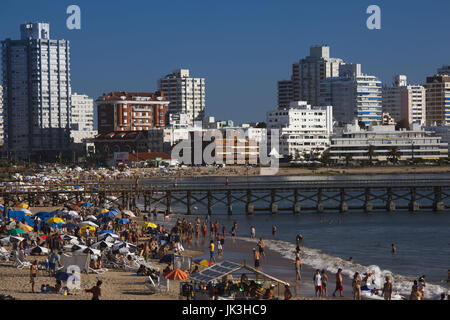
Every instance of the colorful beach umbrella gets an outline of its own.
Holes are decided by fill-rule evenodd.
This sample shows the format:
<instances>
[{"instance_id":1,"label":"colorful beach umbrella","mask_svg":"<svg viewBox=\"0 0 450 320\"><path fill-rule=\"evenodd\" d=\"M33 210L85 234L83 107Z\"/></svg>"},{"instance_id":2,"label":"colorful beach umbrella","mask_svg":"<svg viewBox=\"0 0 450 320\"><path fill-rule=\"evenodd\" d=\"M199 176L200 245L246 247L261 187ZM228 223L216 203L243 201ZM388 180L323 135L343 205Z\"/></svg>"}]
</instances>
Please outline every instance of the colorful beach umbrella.
<instances>
[{"instance_id":1,"label":"colorful beach umbrella","mask_svg":"<svg viewBox=\"0 0 450 320\"><path fill-rule=\"evenodd\" d=\"M53 217L48 219L47 218L46 223L53 224L64 224L65 222L61 218L55 217Z\"/></svg>"},{"instance_id":2,"label":"colorful beach umbrella","mask_svg":"<svg viewBox=\"0 0 450 320\"><path fill-rule=\"evenodd\" d=\"M29 205L25 203L22 203L18 205L19 208L28 209L29 207Z\"/></svg>"},{"instance_id":3,"label":"colorful beach umbrella","mask_svg":"<svg viewBox=\"0 0 450 320\"><path fill-rule=\"evenodd\" d=\"M166 279L175 280L185 280L188 278L188 274L181 270L177 268L178 269L175 269L164 276Z\"/></svg>"},{"instance_id":4,"label":"colorful beach umbrella","mask_svg":"<svg viewBox=\"0 0 450 320\"><path fill-rule=\"evenodd\" d=\"M81 206L86 207L92 207L92 203L88 202L85 202L81 204Z\"/></svg>"},{"instance_id":5,"label":"colorful beach umbrella","mask_svg":"<svg viewBox=\"0 0 450 320\"><path fill-rule=\"evenodd\" d=\"M108 211L110 212L106 212L101 214L96 217L100 219L106 218L108 218L112 219L117 213L113 211Z\"/></svg>"},{"instance_id":6,"label":"colorful beach umbrella","mask_svg":"<svg viewBox=\"0 0 450 320\"><path fill-rule=\"evenodd\" d=\"M27 232L29 232L33 231L33 227L30 226L26 224L20 223L18 226L18 228L22 229Z\"/></svg>"},{"instance_id":7,"label":"colorful beach umbrella","mask_svg":"<svg viewBox=\"0 0 450 320\"><path fill-rule=\"evenodd\" d=\"M17 229L13 229L9 230L8 235L15 235L27 233L26 232L25 230L16 228Z\"/></svg>"},{"instance_id":8,"label":"colorful beach umbrella","mask_svg":"<svg viewBox=\"0 0 450 320\"><path fill-rule=\"evenodd\" d=\"M136 217L132 211L128 210L123 210L122 212L123 214L128 216L131 217Z\"/></svg>"},{"instance_id":9,"label":"colorful beach umbrella","mask_svg":"<svg viewBox=\"0 0 450 320\"><path fill-rule=\"evenodd\" d=\"M101 209L100 212L100 214L105 213L110 211L106 209L105 209Z\"/></svg>"},{"instance_id":10,"label":"colorful beach umbrella","mask_svg":"<svg viewBox=\"0 0 450 320\"><path fill-rule=\"evenodd\" d=\"M84 226L90 226L96 228L100 227L99 226L93 222L91 221L84 221L80 223L80 226L86 227Z\"/></svg>"},{"instance_id":11,"label":"colorful beach umbrella","mask_svg":"<svg viewBox=\"0 0 450 320\"><path fill-rule=\"evenodd\" d=\"M128 219L120 218L122 219L118 219L118 223L122 224L126 224L130 222L130 220Z\"/></svg>"},{"instance_id":12,"label":"colorful beach umbrella","mask_svg":"<svg viewBox=\"0 0 450 320\"><path fill-rule=\"evenodd\" d=\"M97 229L89 225L86 225L80 228L81 231L85 231L87 229L90 231L94 231Z\"/></svg>"},{"instance_id":13,"label":"colorful beach umbrella","mask_svg":"<svg viewBox=\"0 0 450 320\"><path fill-rule=\"evenodd\" d=\"M153 223L149 222L145 222L143 225L143 227L148 228L157 228L157 225Z\"/></svg>"}]
</instances>

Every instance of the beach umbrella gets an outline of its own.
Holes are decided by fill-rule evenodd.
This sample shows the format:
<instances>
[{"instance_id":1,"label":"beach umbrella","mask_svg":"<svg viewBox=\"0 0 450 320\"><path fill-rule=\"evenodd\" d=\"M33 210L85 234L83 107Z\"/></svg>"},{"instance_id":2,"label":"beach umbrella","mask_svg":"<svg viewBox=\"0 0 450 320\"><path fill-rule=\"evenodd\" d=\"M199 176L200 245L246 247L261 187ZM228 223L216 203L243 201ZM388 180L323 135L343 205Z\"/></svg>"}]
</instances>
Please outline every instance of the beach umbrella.
<instances>
[{"instance_id":1,"label":"beach umbrella","mask_svg":"<svg viewBox=\"0 0 450 320\"><path fill-rule=\"evenodd\" d=\"M117 213L113 211L108 211L110 212L103 213L97 216L99 217L96 217L101 219L104 218L110 218L112 219Z\"/></svg>"},{"instance_id":2,"label":"beach umbrella","mask_svg":"<svg viewBox=\"0 0 450 320\"><path fill-rule=\"evenodd\" d=\"M119 220L118 218L118 223L122 224L126 224L130 222L130 221L131 220L127 219L120 218Z\"/></svg>"},{"instance_id":3,"label":"beach umbrella","mask_svg":"<svg viewBox=\"0 0 450 320\"><path fill-rule=\"evenodd\" d=\"M114 207L110 207L109 210L111 211L120 212L120 210L118 208Z\"/></svg>"},{"instance_id":4,"label":"beach umbrella","mask_svg":"<svg viewBox=\"0 0 450 320\"><path fill-rule=\"evenodd\" d=\"M34 216L39 218L44 219L49 218L55 216L55 213L43 212L39 212L34 215Z\"/></svg>"},{"instance_id":5,"label":"beach umbrella","mask_svg":"<svg viewBox=\"0 0 450 320\"><path fill-rule=\"evenodd\" d=\"M32 212L28 209L20 208L22 209L17 210L20 211L21 211L25 213L25 215L32 215Z\"/></svg>"},{"instance_id":6,"label":"beach umbrella","mask_svg":"<svg viewBox=\"0 0 450 320\"><path fill-rule=\"evenodd\" d=\"M112 247L114 245L110 242L104 241L100 241L95 243L90 247L92 248L98 249L97 248L103 249Z\"/></svg>"},{"instance_id":7,"label":"beach umbrella","mask_svg":"<svg viewBox=\"0 0 450 320\"><path fill-rule=\"evenodd\" d=\"M84 245L74 244L72 245L67 245L62 248L66 251L71 251L73 252L79 250L83 250L87 248L88 247Z\"/></svg>"},{"instance_id":8,"label":"beach umbrella","mask_svg":"<svg viewBox=\"0 0 450 320\"><path fill-rule=\"evenodd\" d=\"M0 238L0 242L5 243L21 242L21 241L25 240L25 238L16 236L8 236L6 237L5 237L1 239Z\"/></svg>"},{"instance_id":9,"label":"beach umbrella","mask_svg":"<svg viewBox=\"0 0 450 320\"><path fill-rule=\"evenodd\" d=\"M164 276L166 279L175 280L185 280L188 278L188 274L181 270L177 268L178 269L175 269Z\"/></svg>"},{"instance_id":10,"label":"beach umbrella","mask_svg":"<svg viewBox=\"0 0 450 320\"><path fill-rule=\"evenodd\" d=\"M80 223L80 227L81 226L85 227L88 226L95 228L98 228L99 226L91 221L84 221Z\"/></svg>"},{"instance_id":11,"label":"beach umbrella","mask_svg":"<svg viewBox=\"0 0 450 320\"><path fill-rule=\"evenodd\" d=\"M65 222L61 218L55 217L53 217L48 219L47 218L46 223L53 224L64 224Z\"/></svg>"},{"instance_id":12,"label":"beach umbrella","mask_svg":"<svg viewBox=\"0 0 450 320\"><path fill-rule=\"evenodd\" d=\"M97 229L89 225L86 225L80 228L81 231L85 231L87 229L90 231L94 231Z\"/></svg>"},{"instance_id":13,"label":"beach umbrella","mask_svg":"<svg viewBox=\"0 0 450 320\"><path fill-rule=\"evenodd\" d=\"M99 232L98 235L109 234L113 234L115 233L111 230L103 230Z\"/></svg>"},{"instance_id":14,"label":"beach umbrella","mask_svg":"<svg viewBox=\"0 0 450 320\"><path fill-rule=\"evenodd\" d=\"M100 212L100 214L108 212L110 210L105 209L101 209Z\"/></svg>"},{"instance_id":15,"label":"beach umbrella","mask_svg":"<svg viewBox=\"0 0 450 320\"><path fill-rule=\"evenodd\" d=\"M17 229L13 229L9 230L8 235L15 235L27 233L26 232L25 230L16 228Z\"/></svg>"},{"instance_id":16,"label":"beach umbrella","mask_svg":"<svg viewBox=\"0 0 450 320\"><path fill-rule=\"evenodd\" d=\"M73 252L80 253L89 253L95 255L99 255L97 256L101 255L101 251L96 249L94 249L87 247L88 248L80 249Z\"/></svg>"},{"instance_id":17,"label":"beach umbrella","mask_svg":"<svg viewBox=\"0 0 450 320\"><path fill-rule=\"evenodd\" d=\"M128 210L123 210L122 212L123 214L128 216L131 217L136 217L132 211Z\"/></svg>"},{"instance_id":18,"label":"beach umbrella","mask_svg":"<svg viewBox=\"0 0 450 320\"><path fill-rule=\"evenodd\" d=\"M85 202L81 204L81 206L86 207L92 207L92 203L88 202Z\"/></svg>"},{"instance_id":19,"label":"beach umbrella","mask_svg":"<svg viewBox=\"0 0 450 320\"><path fill-rule=\"evenodd\" d=\"M198 260L194 260L194 264L195 263L208 268L209 267L213 265L213 264L208 261L204 259L203 260L197 259Z\"/></svg>"},{"instance_id":20,"label":"beach umbrella","mask_svg":"<svg viewBox=\"0 0 450 320\"><path fill-rule=\"evenodd\" d=\"M25 251L26 254L37 255L45 255L49 253L49 249L44 247L39 246L35 246L37 247L30 248L26 250Z\"/></svg>"},{"instance_id":21,"label":"beach umbrella","mask_svg":"<svg viewBox=\"0 0 450 320\"><path fill-rule=\"evenodd\" d=\"M143 225L143 227L148 228L157 228L157 225L153 223L149 222L145 222Z\"/></svg>"},{"instance_id":22,"label":"beach umbrella","mask_svg":"<svg viewBox=\"0 0 450 320\"><path fill-rule=\"evenodd\" d=\"M18 205L19 208L28 209L29 207L29 205L25 203L22 203Z\"/></svg>"},{"instance_id":23,"label":"beach umbrella","mask_svg":"<svg viewBox=\"0 0 450 320\"><path fill-rule=\"evenodd\" d=\"M100 240L103 240L109 242L115 242L119 237L119 236L115 234L105 233L98 236L99 241Z\"/></svg>"},{"instance_id":24,"label":"beach umbrella","mask_svg":"<svg viewBox=\"0 0 450 320\"><path fill-rule=\"evenodd\" d=\"M20 223L18 224L18 228L22 229L27 232L33 231L33 227L30 226L26 224Z\"/></svg>"},{"instance_id":25,"label":"beach umbrella","mask_svg":"<svg viewBox=\"0 0 450 320\"><path fill-rule=\"evenodd\" d=\"M4 206L1 206L0 204L0 210L4 210Z\"/></svg>"},{"instance_id":26,"label":"beach umbrella","mask_svg":"<svg viewBox=\"0 0 450 320\"><path fill-rule=\"evenodd\" d=\"M75 217L79 216L78 212L73 210L70 210L68 213L69 215Z\"/></svg>"},{"instance_id":27,"label":"beach umbrella","mask_svg":"<svg viewBox=\"0 0 450 320\"><path fill-rule=\"evenodd\" d=\"M69 235L63 235L62 234L61 239L65 241L78 240L77 237Z\"/></svg>"},{"instance_id":28,"label":"beach umbrella","mask_svg":"<svg viewBox=\"0 0 450 320\"><path fill-rule=\"evenodd\" d=\"M97 218L96 217L92 215L88 215L86 218L86 220L92 219L93 220L97 220Z\"/></svg>"}]
</instances>

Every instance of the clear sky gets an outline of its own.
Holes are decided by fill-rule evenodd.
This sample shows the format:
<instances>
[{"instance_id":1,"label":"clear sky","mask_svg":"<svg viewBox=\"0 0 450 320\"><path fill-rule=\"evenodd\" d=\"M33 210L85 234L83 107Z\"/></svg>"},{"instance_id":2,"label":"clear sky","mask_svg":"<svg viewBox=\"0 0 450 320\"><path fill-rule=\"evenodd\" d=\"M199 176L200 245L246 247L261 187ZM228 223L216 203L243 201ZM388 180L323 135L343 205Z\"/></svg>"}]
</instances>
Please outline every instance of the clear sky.
<instances>
[{"instance_id":1,"label":"clear sky","mask_svg":"<svg viewBox=\"0 0 450 320\"><path fill-rule=\"evenodd\" d=\"M318 0L314 1L296 0L229 0L225 1L209 0L131 0L125 1L81 0L0 0L0 39L20 37L19 24L32 21L50 22L51 39L66 39L71 41L72 91L87 94L95 99L105 92L117 90L140 91L156 91L156 79L178 68L190 68L192 76L206 78L207 107L206 114L221 119L231 119L238 123L250 121L264 121L266 111L276 107L277 81L290 78L291 64L308 55L310 45L328 44L331 48L331 56L341 58L348 62L362 63L362 72L378 76L382 81L390 84L395 74L407 74L410 83L422 83L443 64L450 64L450 0L424 0ZM375 3L381 7L382 30L370 30L366 29L367 7ZM71 3L81 7L81 30L67 30L66 25L66 9Z\"/></svg>"}]
</instances>

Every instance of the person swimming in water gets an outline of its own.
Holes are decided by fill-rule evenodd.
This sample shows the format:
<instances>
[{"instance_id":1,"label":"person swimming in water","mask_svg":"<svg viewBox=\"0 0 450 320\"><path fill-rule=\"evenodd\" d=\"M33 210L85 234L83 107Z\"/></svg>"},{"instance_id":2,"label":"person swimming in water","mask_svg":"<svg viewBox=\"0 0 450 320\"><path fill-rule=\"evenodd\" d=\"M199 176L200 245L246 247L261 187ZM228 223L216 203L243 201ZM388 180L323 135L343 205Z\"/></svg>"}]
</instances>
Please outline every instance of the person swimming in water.
<instances>
[{"instance_id":1,"label":"person swimming in water","mask_svg":"<svg viewBox=\"0 0 450 320\"><path fill-rule=\"evenodd\" d=\"M394 244L390 245L392 246L392 254L395 254L396 252L396 248Z\"/></svg>"}]
</instances>

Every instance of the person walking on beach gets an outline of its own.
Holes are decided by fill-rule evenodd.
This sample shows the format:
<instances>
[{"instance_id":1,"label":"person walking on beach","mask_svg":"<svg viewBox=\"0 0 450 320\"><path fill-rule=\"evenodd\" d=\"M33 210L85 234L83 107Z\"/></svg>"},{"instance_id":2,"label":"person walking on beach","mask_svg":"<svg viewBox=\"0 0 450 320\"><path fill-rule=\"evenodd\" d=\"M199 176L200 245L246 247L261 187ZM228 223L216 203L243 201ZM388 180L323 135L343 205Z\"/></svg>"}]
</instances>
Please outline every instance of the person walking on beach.
<instances>
[{"instance_id":1,"label":"person walking on beach","mask_svg":"<svg viewBox=\"0 0 450 320\"><path fill-rule=\"evenodd\" d=\"M358 272L357 271L354 275L352 282L353 294L353 300L361 300L361 282L362 284L361 278Z\"/></svg>"},{"instance_id":2,"label":"person walking on beach","mask_svg":"<svg viewBox=\"0 0 450 320\"><path fill-rule=\"evenodd\" d=\"M251 226L250 231L251 235L250 233L250 238L253 239L255 238L256 234L256 230L254 226Z\"/></svg>"},{"instance_id":3,"label":"person walking on beach","mask_svg":"<svg viewBox=\"0 0 450 320\"><path fill-rule=\"evenodd\" d=\"M257 246L260 253L260 255L264 257L264 261L266 259L265 250L265 244L262 238L260 238L258 243Z\"/></svg>"},{"instance_id":4,"label":"person walking on beach","mask_svg":"<svg viewBox=\"0 0 450 320\"><path fill-rule=\"evenodd\" d=\"M316 272L313 278L315 290L315 297L320 297L322 294L322 278L319 269L316 269Z\"/></svg>"},{"instance_id":5,"label":"person walking on beach","mask_svg":"<svg viewBox=\"0 0 450 320\"><path fill-rule=\"evenodd\" d=\"M390 277L388 276L386 276L386 281L383 288L382 293L385 301L386 300L392 300L393 285L390 280Z\"/></svg>"},{"instance_id":6,"label":"person walking on beach","mask_svg":"<svg viewBox=\"0 0 450 320\"><path fill-rule=\"evenodd\" d=\"M327 296L327 289L328 277L325 271L325 269L324 268L321 272L322 279L321 277L322 285L322 296L328 297Z\"/></svg>"},{"instance_id":7,"label":"person walking on beach","mask_svg":"<svg viewBox=\"0 0 450 320\"><path fill-rule=\"evenodd\" d=\"M101 295L101 289L102 281L100 280L98 280L95 286L90 289L86 289L85 292L90 293L92 293L92 300L99 300L99 298Z\"/></svg>"},{"instance_id":8,"label":"person walking on beach","mask_svg":"<svg viewBox=\"0 0 450 320\"><path fill-rule=\"evenodd\" d=\"M209 247L210 255L210 262L215 263L216 261L214 255L214 241L212 240L211 239Z\"/></svg>"},{"instance_id":9,"label":"person walking on beach","mask_svg":"<svg viewBox=\"0 0 450 320\"><path fill-rule=\"evenodd\" d=\"M254 248L253 247L254 263L255 269L260 270L260 255L259 251Z\"/></svg>"},{"instance_id":10,"label":"person walking on beach","mask_svg":"<svg viewBox=\"0 0 450 320\"><path fill-rule=\"evenodd\" d=\"M223 247L221 242L220 235L217 240L217 245L218 257L222 257L223 255Z\"/></svg>"},{"instance_id":11,"label":"person walking on beach","mask_svg":"<svg viewBox=\"0 0 450 320\"><path fill-rule=\"evenodd\" d=\"M37 260L34 260L34 261L30 268L30 280L32 291L32 293L35 293L34 287L35 285L35 281L37 277Z\"/></svg>"},{"instance_id":12,"label":"person walking on beach","mask_svg":"<svg viewBox=\"0 0 450 320\"><path fill-rule=\"evenodd\" d=\"M292 292L291 292L289 284L286 284L285 287L284 296L284 300L290 300L293 296Z\"/></svg>"},{"instance_id":13,"label":"person walking on beach","mask_svg":"<svg viewBox=\"0 0 450 320\"><path fill-rule=\"evenodd\" d=\"M343 283L342 270L343 269L339 268L336 274L336 288L334 292L333 293L333 297L335 297L336 292L339 291L340 293L340 297L343 297Z\"/></svg>"},{"instance_id":14,"label":"person walking on beach","mask_svg":"<svg viewBox=\"0 0 450 320\"><path fill-rule=\"evenodd\" d=\"M296 280L301 280L301 275L302 265L301 261L300 256L297 256L296 259L295 263L296 275Z\"/></svg>"}]
</instances>

